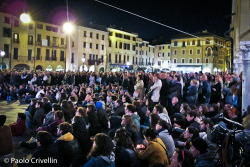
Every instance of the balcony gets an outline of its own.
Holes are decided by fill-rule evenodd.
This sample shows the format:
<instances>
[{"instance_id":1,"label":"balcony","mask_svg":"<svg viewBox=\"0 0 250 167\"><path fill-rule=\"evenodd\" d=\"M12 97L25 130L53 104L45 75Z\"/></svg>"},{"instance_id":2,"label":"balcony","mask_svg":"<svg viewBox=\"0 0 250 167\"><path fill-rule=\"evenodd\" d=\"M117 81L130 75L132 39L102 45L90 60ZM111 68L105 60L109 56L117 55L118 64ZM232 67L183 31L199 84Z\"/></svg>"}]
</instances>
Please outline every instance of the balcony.
<instances>
[{"instance_id":1,"label":"balcony","mask_svg":"<svg viewBox=\"0 0 250 167\"><path fill-rule=\"evenodd\" d=\"M34 61L34 57L30 57L30 58L27 56L20 56L18 55L17 59L14 59L13 57L13 61L25 62L29 61L27 62L31 61Z\"/></svg>"},{"instance_id":2,"label":"balcony","mask_svg":"<svg viewBox=\"0 0 250 167\"><path fill-rule=\"evenodd\" d=\"M42 41L36 41L36 45L42 45Z\"/></svg>"},{"instance_id":3,"label":"balcony","mask_svg":"<svg viewBox=\"0 0 250 167\"><path fill-rule=\"evenodd\" d=\"M46 61L57 61L57 57L47 57L46 55L45 60Z\"/></svg>"}]
</instances>

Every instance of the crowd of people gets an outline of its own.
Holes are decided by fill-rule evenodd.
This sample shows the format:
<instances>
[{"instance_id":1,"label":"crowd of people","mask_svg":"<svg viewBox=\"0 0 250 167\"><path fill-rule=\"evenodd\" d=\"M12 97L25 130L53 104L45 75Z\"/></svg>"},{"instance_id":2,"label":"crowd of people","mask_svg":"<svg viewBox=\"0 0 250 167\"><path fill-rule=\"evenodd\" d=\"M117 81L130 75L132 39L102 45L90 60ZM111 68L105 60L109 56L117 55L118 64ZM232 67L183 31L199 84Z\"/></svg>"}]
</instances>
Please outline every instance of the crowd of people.
<instances>
[{"instance_id":1,"label":"crowd of people","mask_svg":"<svg viewBox=\"0 0 250 167\"><path fill-rule=\"evenodd\" d=\"M12 136L19 136L24 134L27 129L31 130L36 140L24 141L20 143L20 147L33 148L37 150L32 154L33 158L45 159L50 156L57 160L57 164L47 164L47 166L61 166L107 167L112 166L127 167L152 166L188 167L215 166L218 158L215 154L218 147L209 137L212 128L219 123L221 115L233 122L237 122L250 131L249 110L245 113L241 113L242 93L242 73L238 77L236 74L220 73L213 75L209 73L179 73L175 72L147 73L141 71L136 73L124 72L113 73L109 72L61 72L39 71L0 71L0 99L9 101L18 100L21 104L26 103L30 106L22 113L18 113L17 121L9 126L5 125L6 115L0 115L0 149L0 163L3 158L10 156L13 152ZM31 162L26 166L33 166Z\"/></svg>"}]
</instances>

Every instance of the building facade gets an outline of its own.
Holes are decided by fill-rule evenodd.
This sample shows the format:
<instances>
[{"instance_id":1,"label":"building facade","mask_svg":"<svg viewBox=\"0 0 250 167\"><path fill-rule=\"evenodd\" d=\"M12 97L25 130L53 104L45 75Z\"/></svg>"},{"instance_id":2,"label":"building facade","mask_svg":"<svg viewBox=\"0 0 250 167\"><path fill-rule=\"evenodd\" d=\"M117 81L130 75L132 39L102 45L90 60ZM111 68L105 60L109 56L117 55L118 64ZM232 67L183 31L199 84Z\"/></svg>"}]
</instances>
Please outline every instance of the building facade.
<instances>
[{"instance_id":1,"label":"building facade","mask_svg":"<svg viewBox=\"0 0 250 167\"><path fill-rule=\"evenodd\" d=\"M127 69L132 70L137 61L138 63L138 59L136 55L136 39L138 36L137 34L124 31L112 28L107 28L109 35L109 39L108 58L107 56L108 67L107 69L118 71L120 71L120 69Z\"/></svg>"},{"instance_id":2,"label":"building facade","mask_svg":"<svg viewBox=\"0 0 250 167\"><path fill-rule=\"evenodd\" d=\"M83 69L86 71L104 71L104 69L107 69L108 38L108 32L90 28L80 26L76 26L73 32L68 39L68 42L70 46L67 51L66 70L66 71L70 70L71 71L78 71L76 70L82 71Z\"/></svg>"},{"instance_id":3,"label":"building facade","mask_svg":"<svg viewBox=\"0 0 250 167\"><path fill-rule=\"evenodd\" d=\"M168 70L171 66L171 58L170 60L171 54L171 44L164 44L160 45L156 45L155 48L155 67L162 68L168 68Z\"/></svg>"},{"instance_id":4,"label":"building facade","mask_svg":"<svg viewBox=\"0 0 250 167\"><path fill-rule=\"evenodd\" d=\"M195 34L199 38L192 37L185 35L179 35L175 37L171 40L171 70L177 71L190 72L196 72L200 71L213 73L223 71L227 71L226 66L226 57L228 54L227 49L227 40L224 38L215 35L206 31L202 31L204 32Z\"/></svg>"},{"instance_id":5,"label":"building facade","mask_svg":"<svg viewBox=\"0 0 250 167\"><path fill-rule=\"evenodd\" d=\"M46 23L33 21L27 24L21 22L19 18L14 16L3 13L0 13L0 19L2 31L3 32L0 37L2 39L0 43L0 49L5 51L5 56L3 60L4 67L7 69L26 69L55 70L64 70L65 66L66 40L65 36L62 30L62 27Z\"/></svg>"}]
</instances>

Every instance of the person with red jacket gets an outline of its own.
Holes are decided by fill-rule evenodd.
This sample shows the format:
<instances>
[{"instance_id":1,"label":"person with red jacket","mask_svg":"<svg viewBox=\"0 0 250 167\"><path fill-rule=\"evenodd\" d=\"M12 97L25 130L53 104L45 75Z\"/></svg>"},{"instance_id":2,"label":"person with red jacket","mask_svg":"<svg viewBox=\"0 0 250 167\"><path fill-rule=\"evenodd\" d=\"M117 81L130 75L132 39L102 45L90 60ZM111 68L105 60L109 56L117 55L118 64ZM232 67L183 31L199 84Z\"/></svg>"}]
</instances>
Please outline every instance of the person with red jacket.
<instances>
[{"instance_id":1,"label":"person with red jacket","mask_svg":"<svg viewBox=\"0 0 250 167\"><path fill-rule=\"evenodd\" d=\"M12 135L13 136L21 136L26 130L26 126L25 122L26 116L24 113L18 113L17 121L14 123L9 125L11 129Z\"/></svg>"}]
</instances>

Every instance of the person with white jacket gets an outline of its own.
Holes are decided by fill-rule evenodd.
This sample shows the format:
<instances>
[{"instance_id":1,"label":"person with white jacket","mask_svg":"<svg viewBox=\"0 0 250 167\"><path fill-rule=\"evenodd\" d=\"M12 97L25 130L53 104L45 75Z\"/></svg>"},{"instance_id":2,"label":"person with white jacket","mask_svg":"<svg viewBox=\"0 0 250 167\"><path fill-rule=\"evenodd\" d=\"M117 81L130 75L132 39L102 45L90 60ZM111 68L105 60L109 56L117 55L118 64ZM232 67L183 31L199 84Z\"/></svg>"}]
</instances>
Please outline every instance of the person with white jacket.
<instances>
[{"instance_id":1,"label":"person with white jacket","mask_svg":"<svg viewBox=\"0 0 250 167\"><path fill-rule=\"evenodd\" d=\"M153 78L154 85L150 87L150 90L153 91L152 96L151 98L154 103L158 103L159 101L160 96L160 92L162 85L162 81L158 78L160 78L158 74L156 74Z\"/></svg>"}]
</instances>

